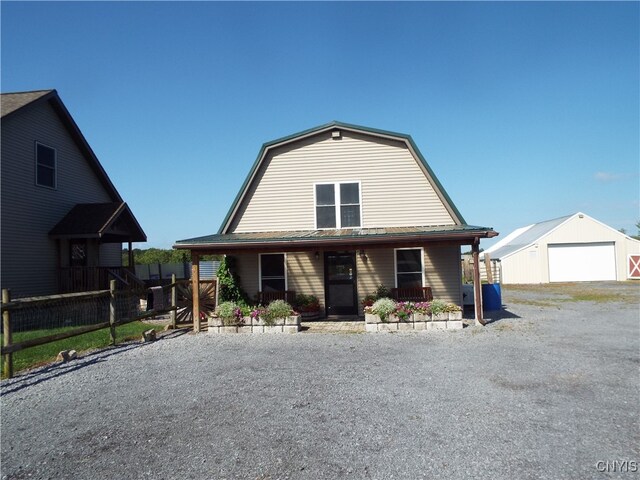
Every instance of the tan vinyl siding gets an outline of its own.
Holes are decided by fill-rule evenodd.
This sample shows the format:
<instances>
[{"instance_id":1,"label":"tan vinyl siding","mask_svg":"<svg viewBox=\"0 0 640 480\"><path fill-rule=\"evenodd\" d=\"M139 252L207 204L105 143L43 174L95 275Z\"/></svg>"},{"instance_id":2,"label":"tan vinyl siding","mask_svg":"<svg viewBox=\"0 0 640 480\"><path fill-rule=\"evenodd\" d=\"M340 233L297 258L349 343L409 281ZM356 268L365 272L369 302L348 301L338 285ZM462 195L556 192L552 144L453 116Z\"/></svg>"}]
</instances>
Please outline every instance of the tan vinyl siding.
<instances>
[{"instance_id":1,"label":"tan vinyl siding","mask_svg":"<svg viewBox=\"0 0 640 480\"><path fill-rule=\"evenodd\" d=\"M314 216L314 183L361 181L362 227L375 227L429 225L453 225L454 221L405 143L349 132L343 132L342 139L333 140L329 131L271 151L256 174L255 178L228 232L244 232L315 229Z\"/></svg>"},{"instance_id":2,"label":"tan vinyl siding","mask_svg":"<svg viewBox=\"0 0 640 480\"><path fill-rule=\"evenodd\" d=\"M298 294L315 295L320 300L322 311L325 307L324 294L325 296L324 281L323 258L321 254L317 260L314 252L297 252L286 254L288 289L294 291Z\"/></svg>"},{"instance_id":3,"label":"tan vinyl siding","mask_svg":"<svg viewBox=\"0 0 640 480\"><path fill-rule=\"evenodd\" d=\"M576 215L545 236L539 239L537 243L512 254L502 259L502 266L503 283L508 284L533 284L549 282L549 271L548 248L549 244L568 244L613 242L615 250L616 272L617 280L627 280L627 256L632 253L640 253L640 242L634 240L586 215L582 218Z\"/></svg>"},{"instance_id":4,"label":"tan vinyl siding","mask_svg":"<svg viewBox=\"0 0 640 480\"><path fill-rule=\"evenodd\" d=\"M374 294L378 286L382 284L389 288L394 287L395 283L394 249L367 249L365 252L367 258L364 262L360 255L356 255L357 288L358 290L359 312L363 316L361 301L366 295Z\"/></svg>"},{"instance_id":5,"label":"tan vinyl siding","mask_svg":"<svg viewBox=\"0 0 640 480\"><path fill-rule=\"evenodd\" d=\"M431 287L435 298L461 305L462 301L461 272L459 260L460 256L460 248L456 246L425 246L424 251L424 270L425 286ZM389 288L396 287L395 268L395 249L372 249L365 252L368 260L364 261L357 255L358 295L360 301L364 296L375 293L377 286L382 284Z\"/></svg>"},{"instance_id":6,"label":"tan vinyl siding","mask_svg":"<svg viewBox=\"0 0 640 480\"><path fill-rule=\"evenodd\" d=\"M52 108L47 102L27 108L2 122L1 203L2 287L11 289L14 297L55 293L57 289L57 269L58 255L55 241L48 238L48 231L77 203L106 202L112 201ZM34 150L36 141L56 149L57 159L57 189L35 186L35 157Z\"/></svg>"},{"instance_id":7,"label":"tan vinyl siding","mask_svg":"<svg viewBox=\"0 0 640 480\"><path fill-rule=\"evenodd\" d=\"M242 253L240 254L234 254L236 265L236 271L240 278L240 284L247 294L252 303L257 297L259 286L259 278L258 253Z\"/></svg>"},{"instance_id":8,"label":"tan vinyl siding","mask_svg":"<svg viewBox=\"0 0 640 480\"><path fill-rule=\"evenodd\" d=\"M434 298L454 303L458 305L462 305L462 276L460 266L460 247L455 245L444 245L440 246L426 246L424 250L425 286L431 286Z\"/></svg>"}]
</instances>

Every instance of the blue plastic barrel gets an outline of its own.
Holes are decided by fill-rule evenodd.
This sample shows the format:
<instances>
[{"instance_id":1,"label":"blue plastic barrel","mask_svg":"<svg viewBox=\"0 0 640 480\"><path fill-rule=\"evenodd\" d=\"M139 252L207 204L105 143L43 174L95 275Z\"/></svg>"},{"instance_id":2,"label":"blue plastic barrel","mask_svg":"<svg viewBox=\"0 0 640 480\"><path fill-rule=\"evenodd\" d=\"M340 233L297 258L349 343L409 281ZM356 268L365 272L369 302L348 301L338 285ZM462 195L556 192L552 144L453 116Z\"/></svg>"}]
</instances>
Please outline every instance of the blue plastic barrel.
<instances>
[{"instance_id":1,"label":"blue plastic barrel","mask_svg":"<svg viewBox=\"0 0 640 480\"><path fill-rule=\"evenodd\" d=\"M501 291L500 284L495 283L493 284L483 284L482 287L483 311L492 311L501 310L502 306L501 295Z\"/></svg>"}]
</instances>

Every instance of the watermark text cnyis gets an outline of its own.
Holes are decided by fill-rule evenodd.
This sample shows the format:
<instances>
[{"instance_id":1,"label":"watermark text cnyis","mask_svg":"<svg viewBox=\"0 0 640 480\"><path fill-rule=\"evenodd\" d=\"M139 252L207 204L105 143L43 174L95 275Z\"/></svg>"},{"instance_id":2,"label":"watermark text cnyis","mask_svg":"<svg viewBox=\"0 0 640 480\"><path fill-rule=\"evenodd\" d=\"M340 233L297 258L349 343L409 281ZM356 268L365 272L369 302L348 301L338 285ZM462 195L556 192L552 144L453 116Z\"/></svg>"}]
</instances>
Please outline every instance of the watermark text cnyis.
<instances>
[{"instance_id":1,"label":"watermark text cnyis","mask_svg":"<svg viewBox=\"0 0 640 480\"><path fill-rule=\"evenodd\" d=\"M603 460L596 462L596 468L598 472L605 473L635 473L639 471L638 465L638 461L626 460L613 460L601 461Z\"/></svg>"}]
</instances>

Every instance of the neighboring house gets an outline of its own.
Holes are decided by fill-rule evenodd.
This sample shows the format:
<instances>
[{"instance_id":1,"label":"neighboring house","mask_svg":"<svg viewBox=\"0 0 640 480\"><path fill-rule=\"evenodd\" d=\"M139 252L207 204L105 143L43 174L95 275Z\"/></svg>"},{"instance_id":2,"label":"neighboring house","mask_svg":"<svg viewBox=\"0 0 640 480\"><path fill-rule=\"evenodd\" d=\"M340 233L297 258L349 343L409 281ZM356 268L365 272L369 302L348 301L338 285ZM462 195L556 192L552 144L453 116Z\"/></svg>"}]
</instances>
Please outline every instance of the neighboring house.
<instances>
[{"instance_id":1,"label":"neighboring house","mask_svg":"<svg viewBox=\"0 0 640 480\"><path fill-rule=\"evenodd\" d=\"M294 292L318 295L327 315L362 315L360 303L365 295L373 293L380 284L406 291L430 286L434 298L462 304L460 257L461 245L479 245L479 239L498 235L490 228L467 225L409 135L334 122L264 144L217 234L177 241L174 248L191 250L194 263L204 254L225 254L232 256L243 287L250 297L261 298L264 292Z\"/></svg>"},{"instance_id":2,"label":"neighboring house","mask_svg":"<svg viewBox=\"0 0 640 480\"><path fill-rule=\"evenodd\" d=\"M582 213L579 213L527 226L516 230L481 254L488 254L492 262L499 262L502 282L506 284L533 284L555 282L581 281L626 280L632 278L640 278L640 242Z\"/></svg>"},{"instance_id":3,"label":"neighboring house","mask_svg":"<svg viewBox=\"0 0 640 480\"><path fill-rule=\"evenodd\" d=\"M127 272L121 268L122 243L136 242L146 242L146 235L112 183L55 90L1 94L1 101L1 278L2 288L10 288L13 298L105 288L110 277L126 281Z\"/></svg>"}]
</instances>

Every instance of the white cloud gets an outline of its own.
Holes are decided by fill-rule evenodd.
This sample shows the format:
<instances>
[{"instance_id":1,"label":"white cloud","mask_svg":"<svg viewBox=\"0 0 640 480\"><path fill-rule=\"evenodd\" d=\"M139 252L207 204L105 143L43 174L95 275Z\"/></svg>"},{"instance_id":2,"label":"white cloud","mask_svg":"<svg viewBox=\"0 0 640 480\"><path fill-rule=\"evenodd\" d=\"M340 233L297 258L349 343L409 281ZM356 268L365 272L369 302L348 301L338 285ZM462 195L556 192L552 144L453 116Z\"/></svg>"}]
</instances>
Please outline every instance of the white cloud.
<instances>
[{"instance_id":1,"label":"white cloud","mask_svg":"<svg viewBox=\"0 0 640 480\"><path fill-rule=\"evenodd\" d=\"M615 181L621 179L624 175L607 172L597 172L594 174L594 178L598 181L603 182L610 182Z\"/></svg>"}]
</instances>

